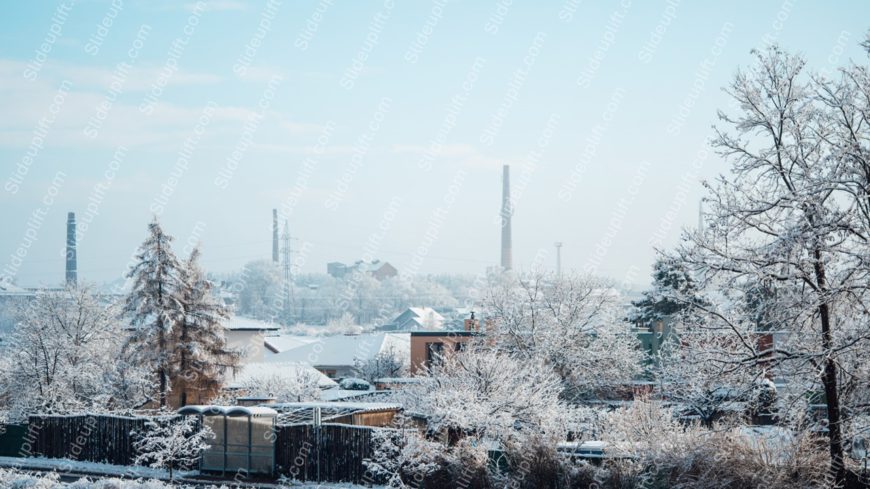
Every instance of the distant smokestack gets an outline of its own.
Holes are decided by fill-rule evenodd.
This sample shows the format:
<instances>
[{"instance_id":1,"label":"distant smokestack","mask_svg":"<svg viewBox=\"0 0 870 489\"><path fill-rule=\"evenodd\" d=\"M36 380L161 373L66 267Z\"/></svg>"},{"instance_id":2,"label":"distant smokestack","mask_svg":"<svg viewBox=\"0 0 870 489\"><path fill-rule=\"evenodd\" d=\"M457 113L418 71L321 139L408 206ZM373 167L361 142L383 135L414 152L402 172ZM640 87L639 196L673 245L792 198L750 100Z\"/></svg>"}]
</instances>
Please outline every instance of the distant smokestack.
<instances>
[{"instance_id":1,"label":"distant smokestack","mask_svg":"<svg viewBox=\"0 0 870 489\"><path fill-rule=\"evenodd\" d=\"M277 209L273 209L272 217L273 217L272 229L273 233L272 244L272 258L273 262L278 263L279 261L279 239L278 220Z\"/></svg>"},{"instance_id":2,"label":"distant smokestack","mask_svg":"<svg viewBox=\"0 0 870 489\"><path fill-rule=\"evenodd\" d=\"M76 242L76 229L75 212L68 212L67 230L66 251L66 283L74 287L77 283L77 265Z\"/></svg>"},{"instance_id":3,"label":"distant smokestack","mask_svg":"<svg viewBox=\"0 0 870 489\"><path fill-rule=\"evenodd\" d=\"M503 165L503 193L501 215L502 230L501 237L501 266L503 270L512 270L512 248L511 225L511 217L513 212L510 195L509 165Z\"/></svg>"}]
</instances>

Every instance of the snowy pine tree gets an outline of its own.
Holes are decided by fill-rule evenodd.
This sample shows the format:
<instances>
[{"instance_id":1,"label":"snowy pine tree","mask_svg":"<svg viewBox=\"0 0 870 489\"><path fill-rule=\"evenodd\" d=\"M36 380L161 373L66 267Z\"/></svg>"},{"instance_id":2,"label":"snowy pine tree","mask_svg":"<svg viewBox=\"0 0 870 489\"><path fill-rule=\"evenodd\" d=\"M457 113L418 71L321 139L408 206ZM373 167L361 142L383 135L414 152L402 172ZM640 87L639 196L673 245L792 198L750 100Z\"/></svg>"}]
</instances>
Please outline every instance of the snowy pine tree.
<instances>
[{"instance_id":1,"label":"snowy pine tree","mask_svg":"<svg viewBox=\"0 0 870 489\"><path fill-rule=\"evenodd\" d=\"M228 319L228 311L212 294L212 285L199 265L200 249L195 247L181 269L181 288L176 296L183 312L171 334L170 349L171 349L170 376L181 406L188 404L192 393L197 393L197 402L201 403L217 394L225 375L239 364L240 352L229 349L227 345L222 322Z\"/></svg>"},{"instance_id":2,"label":"snowy pine tree","mask_svg":"<svg viewBox=\"0 0 870 489\"><path fill-rule=\"evenodd\" d=\"M684 311L694 302L704 303L691 272L681 261L662 256L655 261L652 275L653 281L653 287L649 290L644 292L641 300L632 302L634 309L628 320L644 325L648 325Z\"/></svg>"},{"instance_id":3,"label":"snowy pine tree","mask_svg":"<svg viewBox=\"0 0 870 489\"><path fill-rule=\"evenodd\" d=\"M140 364L149 365L155 374L158 387L157 400L160 407L167 406L167 394L170 388L170 374L173 370L170 364L172 359L170 340L175 325L183 318L184 311L177 292L183 289L182 266L171 248L172 237L165 233L156 218L149 224L149 235L140 247L136 257L137 261L128 274L128 278L133 279L132 289L126 300L125 311L131 315L134 330L129 340L128 346Z\"/></svg>"}]
</instances>

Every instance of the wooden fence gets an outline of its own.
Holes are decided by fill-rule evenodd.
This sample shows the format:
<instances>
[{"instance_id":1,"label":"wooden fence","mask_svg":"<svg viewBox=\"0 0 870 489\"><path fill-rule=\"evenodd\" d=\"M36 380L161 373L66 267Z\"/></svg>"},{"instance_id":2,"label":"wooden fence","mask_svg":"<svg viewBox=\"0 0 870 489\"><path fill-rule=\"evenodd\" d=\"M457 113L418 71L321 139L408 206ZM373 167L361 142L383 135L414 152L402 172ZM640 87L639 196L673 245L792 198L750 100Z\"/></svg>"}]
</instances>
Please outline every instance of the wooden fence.
<instances>
[{"instance_id":1,"label":"wooden fence","mask_svg":"<svg viewBox=\"0 0 870 489\"><path fill-rule=\"evenodd\" d=\"M27 433L27 425L21 425L11 424L9 425L0 425L0 456L15 457L21 457L28 456L31 449L30 445L26 441L25 437Z\"/></svg>"},{"instance_id":2,"label":"wooden fence","mask_svg":"<svg viewBox=\"0 0 870 489\"><path fill-rule=\"evenodd\" d=\"M372 452L372 428L335 424L325 424L318 427L307 425L278 426L275 444L275 461L277 473L301 481L370 483L367 477L363 460L370 457Z\"/></svg>"},{"instance_id":3,"label":"wooden fence","mask_svg":"<svg viewBox=\"0 0 870 489\"><path fill-rule=\"evenodd\" d=\"M132 465L137 453L133 446L134 438L130 432L143 430L148 419L116 416L33 416L29 418L29 431L32 435L33 454L51 458L64 458L83 461L102 462L118 465Z\"/></svg>"},{"instance_id":4,"label":"wooden fence","mask_svg":"<svg viewBox=\"0 0 870 489\"><path fill-rule=\"evenodd\" d=\"M275 473L303 481L369 483L363 461L371 456L373 451L372 432L374 428L335 424L325 424L318 427L307 425L280 426L276 428L274 452ZM109 416L30 416L26 433L21 433L32 448L30 455L123 465L132 465L137 453L133 445L135 438L131 433L143 430L149 418Z\"/></svg>"}]
</instances>

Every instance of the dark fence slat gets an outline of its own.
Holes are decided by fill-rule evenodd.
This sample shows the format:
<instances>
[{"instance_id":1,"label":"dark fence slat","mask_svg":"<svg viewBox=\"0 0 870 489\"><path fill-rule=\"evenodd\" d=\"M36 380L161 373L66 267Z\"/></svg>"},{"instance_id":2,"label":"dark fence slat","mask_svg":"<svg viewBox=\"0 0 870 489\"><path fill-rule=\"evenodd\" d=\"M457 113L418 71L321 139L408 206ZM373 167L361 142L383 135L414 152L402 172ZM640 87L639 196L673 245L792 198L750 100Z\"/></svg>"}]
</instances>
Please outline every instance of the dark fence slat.
<instances>
[{"instance_id":1,"label":"dark fence slat","mask_svg":"<svg viewBox=\"0 0 870 489\"><path fill-rule=\"evenodd\" d=\"M117 465L132 465L137 453L133 446L134 438L130 432L143 430L145 423L145 419L97 415L92 416L33 416L29 418L27 437L32 439L32 454L49 458L65 458L75 460L107 463Z\"/></svg>"},{"instance_id":2,"label":"dark fence slat","mask_svg":"<svg viewBox=\"0 0 870 489\"><path fill-rule=\"evenodd\" d=\"M364 483L366 471L363 461L371 456L371 438L372 428L346 425L332 425L326 424L318 428L310 425L278 426L275 447L275 461L277 470L280 474L303 481Z\"/></svg>"}]
</instances>

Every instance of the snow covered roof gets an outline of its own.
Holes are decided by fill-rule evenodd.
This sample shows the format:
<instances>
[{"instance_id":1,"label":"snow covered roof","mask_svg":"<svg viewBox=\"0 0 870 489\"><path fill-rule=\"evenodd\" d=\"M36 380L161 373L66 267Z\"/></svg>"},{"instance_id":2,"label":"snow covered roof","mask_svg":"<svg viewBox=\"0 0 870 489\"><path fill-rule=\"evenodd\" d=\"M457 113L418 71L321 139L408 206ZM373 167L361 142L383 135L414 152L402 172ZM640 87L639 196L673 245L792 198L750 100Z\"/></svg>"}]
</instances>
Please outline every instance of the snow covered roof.
<instances>
[{"instance_id":1,"label":"snow covered roof","mask_svg":"<svg viewBox=\"0 0 870 489\"><path fill-rule=\"evenodd\" d=\"M358 361L366 361L391 348L396 352L400 359L410 361L410 335L406 333L379 333L363 335L344 335L325 337L320 341L307 344L269 357L266 362L281 362L300 363L319 366L353 366Z\"/></svg>"},{"instance_id":2,"label":"snow covered roof","mask_svg":"<svg viewBox=\"0 0 870 489\"><path fill-rule=\"evenodd\" d=\"M205 405L189 405L179 409L177 413L181 415L214 415L237 416L274 417L278 414L274 409L258 406L227 406Z\"/></svg>"},{"instance_id":3,"label":"snow covered roof","mask_svg":"<svg viewBox=\"0 0 870 489\"><path fill-rule=\"evenodd\" d=\"M0 281L0 294L6 295L23 294L32 294L32 293L7 281Z\"/></svg>"},{"instance_id":4,"label":"snow covered roof","mask_svg":"<svg viewBox=\"0 0 870 489\"><path fill-rule=\"evenodd\" d=\"M276 324L256 319L239 316L232 316L224 325L224 329L239 331L276 331L281 328Z\"/></svg>"},{"instance_id":5,"label":"snow covered roof","mask_svg":"<svg viewBox=\"0 0 870 489\"><path fill-rule=\"evenodd\" d=\"M279 353L312 343L321 341L321 338L309 336L283 335L276 336L270 336L265 338L264 341L266 347L273 352Z\"/></svg>"},{"instance_id":6,"label":"snow covered roof","mask_svg":"<svg viewBox=\"0 0 870 489\"><path fill-rule=\"evenodd\" d=\"M327 388L337 386L337 383L311 366L298 363L286 362L254 362L245 365L237 372L232 381L227 384L227 388L236 389L243 387L248 382L255 379L272 376L283 377L293 380L297 379L302 375L317 379L318 386L322 388Z\"/></svg>"},{"instance_id":7,"label":"snow covered roof","mask_svg":"<svg viewBox=\"0 0 870 489\"><path fill-rule=\"evenodd\" d=\"M427 316L437 320L442 320L445 318L436 311L430 307L411 307L407 308L412 312L418 317L423 318Z\"/></svg>"},{"instance_id":8,"label":"snow covered roof","mask_svg":"<svg viewBox=\"0 0 870 489\"><path fill-rule=\"evenodd\" d=\"M429 307L409 307L396 317L392 324L395 329L405 331L421 329L442 329L445 318L435 310Z\"/></svg>"}]
</instances>

